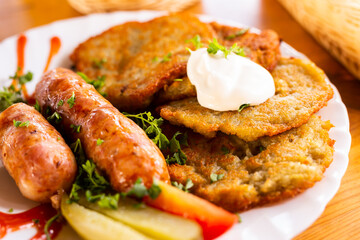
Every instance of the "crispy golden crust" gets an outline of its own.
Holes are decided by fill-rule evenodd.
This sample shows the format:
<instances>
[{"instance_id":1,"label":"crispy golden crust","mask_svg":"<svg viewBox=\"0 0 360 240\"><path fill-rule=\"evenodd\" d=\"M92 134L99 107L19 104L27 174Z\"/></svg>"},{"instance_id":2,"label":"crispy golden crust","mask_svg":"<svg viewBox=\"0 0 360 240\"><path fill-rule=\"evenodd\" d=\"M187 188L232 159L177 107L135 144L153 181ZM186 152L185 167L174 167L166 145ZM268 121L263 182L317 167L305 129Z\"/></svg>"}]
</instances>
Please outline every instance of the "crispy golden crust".
<instances>
[{"instance_id":1,"label":"crispy golden crust","mask_svg":"<svg viewBox=\"0 0 360 240\"><path fill-rule=\"evenodd\" d=\"M114 105L121 110L128 111L134 111L145 107L149 105L154 94L166 84L174 79L186 75L186 64L189 54L186 48L192 45L185 40L190 39L199 34L204 41L213 38L215 34L211 27L207 24L201 22L194 16L186 14L174 14L169 16L161 17L145 23L135 22L131 22L116 26L97 36L91 38L78 46L71 56L77 70L82 71L90 77L94 79L98 76L105 75L106 79L103 90L107 95L108 100ZM106 58L106 62L101 67L94 65L94 60L98 61ZM163 62L162 59L169 53L172 54L168 62ZM158 60L154 61L156 57Z\"/></svg>"},{"instance_id":2,"label":"crispy golden crust","mask_svg":"<svg viewBox=\"0 0 360 240\"><path fill-rule=\"evenodd\" d=\"M271 71L275 68L281 56L280 49L280 39L277 33L271 30L264 30L259 34L247 31L240 35L236 35L244 30L244 29L222 25L215 22L210 23L210 24L216 33L220 43L226 46L232 46L235 42L239 46L244 48L246 56L250 58L253 61L260 64L268 70Z\"/></svg>"},{"instance_id":3,"label":"crispy golden crust","mask_svg":"<svg viewBox=\"0 0 360 240\"><path fill-rule=\"evenodd\" d=\"M273 30L265 30L260 33L261 34L251 33L247 31L243 34L238 36L236 34L242 31L243 29L221 25L215 22L209 24L213 28L217 35L218 41L222 44L229 47L236 43L240 46L243 47L247 57L266 68L267 70L272 71L276 66L281 56L280 49L280 38ZM155 104L159 104L196 96L196 90L187 77L184 77L182 82L171 82L163 87L155 98Z\"/></svg>"},{"instance_id":4,"label":"crispy golden crust","mask_svg":"<svg viewBox=\"0 0 360 240\"><path fill-rule=\"evenodd\" d=\"M261 205L282 200L296 195L313 186L314 183L322 179L323 173L332 161L334 141L329 138L328 131L332 126L329 121L325 122L321 121L319 117L313 115L307 123L299 127L273 137L265 137L252 142L245 142L233 136L222 135L212 139L206 138L198 134L190 133L188 138L189 146L182 149L187 157L186 165L168 165L171 180L184 184L190 178L194 184L191 192L216 204L230 211L237 212ZM218 175L223 174L223 178L212 183L210 176L213 173ZM261 152L261 148L266 149Z\"/></svg>"},{"instance_id":5,"label":"crispy golden crust","mask_svg":"<svg viewBox=\"0 0 360 240\"><path fill-rule=\"evenodd\" d=\"M326 105L328 100L333 96L333 91L330 85L326 82L324 73L311 62L307 60L295 59L282 59L272 73L274 79L276 92L275 95L262 104L244 109L240 113L237 111L228 111L224 112L214 111L200 106L195 97L173 102L166 105L159 107L160 115L165 119L169 120L172 124L183 125L192 129L197 132L209 137L215 137L217 130L229 134L236 135L240 138L246 141L252 141L263 136L272 136L301 125L307 122L310 116Z\"/></svg>"}]
</instances>

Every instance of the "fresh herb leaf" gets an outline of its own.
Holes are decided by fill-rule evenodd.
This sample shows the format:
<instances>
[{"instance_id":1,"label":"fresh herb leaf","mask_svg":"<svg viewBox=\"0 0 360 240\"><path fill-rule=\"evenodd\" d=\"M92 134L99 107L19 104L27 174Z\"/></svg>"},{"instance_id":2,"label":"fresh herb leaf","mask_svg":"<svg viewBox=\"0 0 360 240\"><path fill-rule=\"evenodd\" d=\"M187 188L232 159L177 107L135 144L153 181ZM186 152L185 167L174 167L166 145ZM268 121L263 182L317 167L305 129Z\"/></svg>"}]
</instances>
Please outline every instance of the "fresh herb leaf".
<instances>
[{"instance_id":1,"label":"fresh herb leaf","mask_svg":"<svg viewBox=\"0 0 360 240\"><path fill-rule=\"evenodd\" d=\"M238 55L245 56L243 48L237 46L237 43L233 43L235 44L229 48L227 48L218 43L217 39L214 38L213 41L209 41L209 45L207 49L207 53L215 55L218 51L222 51L224 54L225 58L232 52Z\"/></svg>"},{"instance_id":2,"label":"fresh herb leaf","mask_svg":"<svg viewBox=\"0 0 360 240\"><path fill-rule=\"evenodd\" d=\"M58 106L63 106L64 102L64 100L60 100L57 105Z\"/></svg>"},{"instance_id":3,"label":"fresh herb leaf","mask_svg":"<svg viewBox=\"0 0 360 240\"><path fill-rule=\"evenodd\" d=\"M151 199L155 199L160 195L161 191L161 189L157 183L157 180L154 179L152 184L150 188L148 190L148 195L149 195Z\"/></svg>"},{"instance_id":4,"label":"fresh herb leaf","mask_svg":"<svg viewBox=\"0 0 360 240\"><path fill-rule=\"evenodd\" d=\"M77 125L71 124L70 126L73 130L71 131L78 133L80 133L81 129L81 125Z\"/></svg>"},{"instance_id":5,"label":"fresh herb leaf","mask_svg":"<svg viewBox=\"0 0 360 240\"><path fill-rule=\"evenodd\" d=\"M102 96L106 97L108 95L100 90L104 86L106 78L106 76L105 75L101 76L99 76L94 80L89 79L85 74L81 72L77 72L78 75L89 84L93 85L94 87Z\"/></svg>"},{"instance_id":6,"label":"fresh herb leaf","mask_svg":"<svg viewBox=\"0 0 360 240\"><path fill-rule=\"evenodd\" d=\"M0 112L4 111L6 109L10 106L16 103L23 102L25 102L21 95L21 90L17 91L15 89L12 84L9 88L5 88L5 86L1 92L0 90Z\"/></svg>"},{"instance_id":7,"label":"fresh herb leaf","mask_svg":"<svg viewBox=\"0 0 360 240\"><path fill-rule=\"evenodd\" d=\"M175 181L171 182L173 186L174 186L179 189L185 192L189 192L189 191L194 185L191 179L187 179L186 184L185 182L185 186L181 183L179 183Z\"/></svg>"},{"instance_id":8,"label":"fresh herb leaf","mask_svg":"<svg viewBox=\"0 0 360 240\"><path fill-rule=\"evenodd\" d=\"M172 80L175 82L182 82L184 80L180 78Z\"/></svg>"},{"instance_id":9,"label":"fresh herb leaf","mask_svg":"<svg viewBox=\"0 0 360 240\"><path fill-rule=\"evenodd\" d=\"M193 44L195 46L195 50L196 50L202 47L201 39L199 35L197 35L191 39L186 40L186 43L190 43L189 42Z\"/></svg>"},{"instance_id":10,"label":"fresh herb leaf","mask_svg":"<svg viewBox=\"0 0 360 240\"><path fill-rule=\"evenodd\" d=\"M173 53L168 53L166 56L165 55L161 61L161 63L167 62L171 60L172 54Z\"/></svg>"},{"instance_id":11,"label":"fresh herb leaf","mask_svg":"<svg viewBox=\"0 0 360 240\"><path fill-rule=\"evenodd\" d=\"M62 117L56 112L54 112L51 116L47 117L47 119L49 122L53 122L54 121L56 123L60 123L62 121Z\"/></svg>"},{"instance_id":12,"label":"fresh herb leaf","mask_svg":"<svg viewBox=\"0 0 360 240\"><path fill-rule=\"evenodd\" d=\"M142 179L140 178L138 178L133 186L131 190L126 193L126 196L131 196L135 197L139 199L141 199L147 195L148 195L147 189L142 182Z\"/></svg>"},{"instance_id":13,"label":"fresh herb leaf","mask_svg":"<svg viewBox=\"0 0 360 240\"><path fill-rule=\"evenodd\" d=\"M180 135L182 134L180 132L176 132L173 136L171 140L169 141L169 145L170 151L173 155L174 156L169 156L165 159L168 164L172 164L176 163L180 165L184 165L186 162L187 158L183 151L182 150L180 145L180 141L175 138ZM185 141L186 143L186 140Z\"/></svg>"},{"instance_id":14,"label":"fresh herb leaf","mask_svg":"<svg viewBox=\"0 0 360 240\"><path fill-rule=\"evenodd\" d=\"M259 151L261 152L265 150L265 147L261 146L259 146Z\"/></svg>"},{"instance_id":15,"label":"fresh herb leaf","mask_svg":"<svg viewBox=\"0 0 360 240\"><path fill-rule=\"evenodd\" d=\"M38 101L36 99L36 104L34 106L35 110L36 110L41 113L41 108Z\"/></svg>"},{"instance_id":16,"label":"fresh herb leaf","mask_svg":"<svg viewBox=\"0 0 360 240\"><path fill-rule=\"evenodd\" d=\"M26 83L31 81L33 77L33 73L31 72L27 72L26 74L18 77L18 80L21 85L25 84Z\"/></svg>"},{"instance_id":17,"label":"fresh herb leaf","mask_svg":"<svg viewBox=\"0 0 360 240\"><path fill-rule=\"evenodd\" d=\"M212 173L210 176L211 183L216 182L220 180L224 177L224 174L218 174Z\"/></svg>"},{"instance_id":18,"label":"fresh herb leaf","mask_svg":"<svg viewBox=\"0 0 360 240\"><path fill-rule=\"evenodd\" d=\"M169 145L169 141L167 137L162 133L162 129L159 127L163 124L163 120L164 119L160 118L157 119L152 116L151 112L145 112L137 114L131 114L124 112L123 113L124 115L132 120L143 129L148 136L161 150L166 150Z\"/></svg>"},{"instance_id":19,"label":"fresh herb leaf","mask_svg":"<svg viewBox=\"0 0 360 240\"><path fill-rule=\"evenodd\" d=\"M97 59L93 60L93 67L100 69L104 67L103 66L107 61L107 59L105 58L103 58L99 60Z\"/></svg>"},{"instance_id":20,"label":"fresh herb leaf","mask_svg":"<svg viewBox=\"0 0 360 240\"><path fill-rule=\"evenodd\" d=\"M153 63L154 61L154 63L159 61L159 57L155 56L152 60Z\"/></svg>"},{"instance_id":21,"label":"fresh herb leaf","mask_svg":"<svg viewBox=\"0 0 360 240\"><path fill-rule=\"evenodd\" d=\"M152 59L152 62L157 62L164 63L170 61L172 56L172 53L169 53L166 55L160 60L159 56L158 58L157 56Z\"/></svg>"},{"instance_id":22,"label":"fresh herb leaf","mask_svg":"<svg viewBox=\"0 0 360 240\"><path fill-rule=\"evenodd\" d=\"M13 211L13 208L11 208L7 211L10 213L14 212Z\"/></svg>"},{"instance_id":23,"label":"fresh herb leaf","mask_svg":"<svg viewBox=\"0 0 360 240\"><path fill-rule=\"evenodd\" d=\"M238 112L240 112L244 109L250 106L250 104L243 104L239 107Z\"/></svg>"},{"instance_id":24,"label":"fresh herb leaf","mask_svg":"<svg viewBox=\"0 0 360 240\"><path fill-rule=\"evenodd\" d=\"M99 138L97 140L97 146L99 146L105 141Z\"/></svg>"},{"instance_id":25,"label":"fresh herb leaf","mask_svg":"<svg viewBox=\"0 0 360 240\"><path fill-rule=\"evenodd\" d=\"M32 72L28 72L24 75L19 76L18 73L21 69L19 67L17 71L13 76L8 77L16 81L13 81L13 84L8 87L4 87L2 91L0 91L0 112L3 111L13 104L21 102L27 102L23 99L22 94L21 84L22 85L31 81L33 77L33 76Z\"/></svg>"},{"instance_id":26,"label":"fresh herb leaf","mask_svg":"<svg viewBox=\"0 0 360 240\"><path fill-rule=\"evenodd\" d=\"M143 183L141 178L138 178L132 188L126 193L122 193L122 196L125 197L129 196L134 197L141 200L142 199L146 196L148 196L153 199L156 199L159 195L161 192L161 188L158 186L157 181L158 180L154 179L152 184L150 188L148 189L145 187Z\"/></svg>"},{"instance_id":27,"label":"fresh herb leaf","mask_svg":"<svg viewBox=\"0 0 360 240\"><path fill-rule=\"evenodd\" d=\"M117 208L117 203L119 199L119 193L111 194L112 190L110 184L97 170L95 165L92 160L87 160L84 152L82 148L81 142L79 139L70 146L76 158L79 167L77 176L74 183L73 183L69 198L69 203L76 202L80 200L80 191L84 191L86 198L89 202L95 202L101 207L115 209Z\"/></svg>"},{"instance_id":28,"label":"fresh herb leaf","mask_svg":"<svg viewBox=\"0 0 360 240\"><path fill-rule=\"evenodd\" d=\"M49 219L46 223L44 227L44 232L46 236L46 240L51 240L51 236L49 232L49 229L50 227L57 218L61 216L60 212L59 214L56 215Z\"/></svg>"},{"instance_id":29,"label":"fresh herb leaf","mask_svg":"<svg viewBox=\"0 0 360 240\"><path fill-rule=\"evenodd\" d=\"M16 127L28 127L29 125L29 121L22 122L20 121L13 120L13 125Z\"/></svg>"},{"instance_id":30,"label":"fresh herb leaf","mask_svg":"<svg viewBox=\"0 0 360 240\"><path fill-rule=\"evenodd\" d=\"M76 93L72 92L72 96L67 100L67 102L69 105L70 110L73 106L74 106L76 97L75 98L75 94Z\"/></svg>"},{"instance_id":31,"label":"fresh herb leaf","mask_svg":"<svg viewBox=\"0 0 360 240\"><path fill-rule=\"evenodd\" d=\"M248 32L249 29L248 28L244 28L235 33L227 36L224 38L227 40L231 40L244 34L247 32Z\"/></svg>"},{"instance_id":32,"label":"fresh herb leaf","mask_svg":"<svg viewBox=\"0 0 360 240\"><path fill-rule=\"evenodd\" d=\"M222 146L221 149L221 150L223 153L225 155L230 153L230 148L229 150L226 146Z\"/></svg>"}]
</instances>

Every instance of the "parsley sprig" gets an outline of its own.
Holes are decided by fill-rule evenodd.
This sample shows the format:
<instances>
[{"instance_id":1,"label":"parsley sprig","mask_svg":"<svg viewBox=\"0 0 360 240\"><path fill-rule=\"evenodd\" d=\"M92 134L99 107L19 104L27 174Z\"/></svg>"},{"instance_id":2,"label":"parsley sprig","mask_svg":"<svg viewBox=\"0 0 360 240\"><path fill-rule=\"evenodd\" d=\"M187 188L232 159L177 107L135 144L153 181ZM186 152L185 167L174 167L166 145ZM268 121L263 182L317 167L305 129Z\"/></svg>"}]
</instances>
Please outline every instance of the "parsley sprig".
<instances>
[{"instance_id":1,"label":"parsley sprig","mask_svg":"<svg viewBox=\"0 0 360 240\"><path fill-rule=\"evenodd\" d=\"M19 67L17 71L13 76L8 77L11 79L16 80L15 85L11 85L8 87L4 87L2 91L0 89L0 112L4 111L6 109L10 106L16 103L23 102L27 102L23 99L22 94L21 85L31 81L33 77L33 76L32 72L27 72L27 73L23 75L19 75L18 73L21 69Z\"/></svg>"},{"instance_id":2,"label":"parsley sprig","mask_svg":"<svg viewBox=\"0 0 360 240\"><path fill-rule=\"evenodd\" d=\"M186 132L179 140L177 137L182 134L180 132L176 132L170 140L165 136L162 132L161 126L163 122L163 118L154 118L150 112L145 112L137 114L132 114L123 112L124 115L132 120L143 129L148 136L162 151L169 150L172 155L168 155L166 158L167 163L170 164L176 163L182 165L186 163L187 158L181 148L181 145L187 146L187 136Z\"/></svg>"},{"instance_id":3,"label":"parsley sprig","mask_svg":"<svg viewBox=\"0 0 360 240\"><path fill-rule=\"evenodd\" d=\"M171 182L172 185L181 190L185 192L189 192L189 191L194 185L194 184L191 179L187 179L187 180L185 184L184 186L182 183L175 182L177 181L175 181Z\"/></svg>"},{"instance_id":4,"label":"parsley sprig","mask_svg":"<svg viewBox=\"0 0 360 240\"><path fill-rule=\"evenodd\" d=\"M29 121L22 122L20 121L13 120L13 125L16 127L28 127L29 125Z\"/></svg>"},{"instance_id":5,"label":"parsley sprig","mask_svg":"<svg viewBox=\"0 0 360 240\"><path fill-rule=\"evenodd\" d=\"M76 202L80 200L80 192L85 192L86 199L90 202L96 202L100 207L107 208L116 209L120 194L118 193L113 193L110 184L99 172L96 168L96 166L92 160L87 159L83 150L82 145L80 139L77 139L71 146L79 166L77 175L74 183L73 183L69 198L69 202Z\"/></svg>"},{"instance_id":6,"label":"parsley sprig","mask_svg":"<svg viewBox=\"0 0 360 240\"><path fill-rule=\"evenodd\" d=\"M94 80L90 79L87 75L81 72L77 72L78 75L89 84L93 85L94 87L102 96L106 97L107 94L101 91L101 90L105 83L106 77L105 75L101 76L99 76L95 79Z\"/></svg>"},{"instance_id":7,"label":"parsley sprig","mask_svg":"<svg viewBox=\"0 0 360 240\"><path fill-rule=\"evenodd\" d=\"M199 35L197 35L191 39L186 40L186 43L192 43L194 45L195 49L196 50L202 47L201 39Z\"/></svg>"},{"instance_id":8,"label":"parsley sprig","mask_svg":"<svg viewBox=\"0 0 360 240\"><path fill-rule=\"evenodd\" d=\"M215 38L211 41L209 41L209 45L207 49L207 53L215 55L218 51L222 51L224 54L225 58L232 52L238 55L246 57L245 56L244 49L238 46L237 43L235 43L229 48L228 48L224 46L219 43L218 42L216 38Z\"/></svg>"},{"instance_id":9,"label":"parsley sprig","mask_svg":"<svg viewBox=\"0 0 360 240\"><path fill-rule=\"evenodd\" d=\"M235 33L227 36L224 38L227 40L231 40L237 37L241 36L247 32L248 32L249 28L245 28L241 29Z\"/></svg>"}]
</instances>

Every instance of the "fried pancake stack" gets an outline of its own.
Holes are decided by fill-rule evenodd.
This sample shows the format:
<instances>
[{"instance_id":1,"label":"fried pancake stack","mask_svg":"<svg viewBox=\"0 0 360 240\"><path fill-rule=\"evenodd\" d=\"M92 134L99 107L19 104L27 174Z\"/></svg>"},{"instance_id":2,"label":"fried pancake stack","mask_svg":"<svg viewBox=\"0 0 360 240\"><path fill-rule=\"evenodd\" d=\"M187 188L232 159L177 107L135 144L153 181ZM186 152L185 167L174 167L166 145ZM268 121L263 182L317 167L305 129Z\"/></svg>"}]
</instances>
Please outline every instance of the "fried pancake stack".
<instances>
[{"instance_id":1,"label":"fried pancake stack","mask_svg":"<svg viewBox=\"0 0 360 240\"><path fill-rule=\"evenodd\" d=\"M146 109L156 109L162 117L170 122L165 126L169 132L188 132L188 146L181 146L187 158L186 165L173 164L168 166L172 181L184 184L190 179L194 184L191 192L231 211L237 212L257 206L295 196L322 179L324 171L332 161L334 141L329 138L328 132L332 125L313 115L328 103L333 94L331 86L327 83L325 74L310 61L290 58L282 58L280 52L280 39L276 33L270 30L262 31L259 35L246 29L224 26L217 23L203 23L194 16L185 14L172 14L143 23L131 22L116 26L80 44L71 57L77 69L92 78L99 76L107 76L103 90L107 95L108 100L121 110L134 112ZM186 47L193 48L187 40L200 35L205 48L210 39L217 38L220 43L226 46L231 46L236 43L243 48L246 56L270 71L274 78L276 91L275 95L262 104L239 111L220 112L204 108L197 101L195 88L186 76L186 65L189 55ZM101 59L106 59L98 64Z\"/></svg>"}]
</instances>

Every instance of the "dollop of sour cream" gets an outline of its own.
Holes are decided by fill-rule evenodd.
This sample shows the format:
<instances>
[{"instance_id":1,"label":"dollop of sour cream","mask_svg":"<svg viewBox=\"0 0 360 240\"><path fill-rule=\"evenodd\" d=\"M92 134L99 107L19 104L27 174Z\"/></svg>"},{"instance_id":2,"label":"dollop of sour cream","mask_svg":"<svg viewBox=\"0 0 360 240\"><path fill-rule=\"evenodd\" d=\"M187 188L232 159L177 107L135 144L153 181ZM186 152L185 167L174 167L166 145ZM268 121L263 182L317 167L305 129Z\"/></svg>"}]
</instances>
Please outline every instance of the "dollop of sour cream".
<instances>
[{"instance_id":1,"label":"dollop of sour cream","mask_svg":"<svg viewBox=\"0 0 360 240\"><path fill-rule=\"evenodd\" d=\"M266 69L245 57L240 56L232 53L225 58L224 53L219 51L215 54L208 54L206 47L192 52L187 64L187 74L190 81L196 88L198 101L201 106L218 111L238 110L240 106L244 104L257 105L262 103L275 94L275 87L273 77Z\"/></svg>"}]
</instances>

